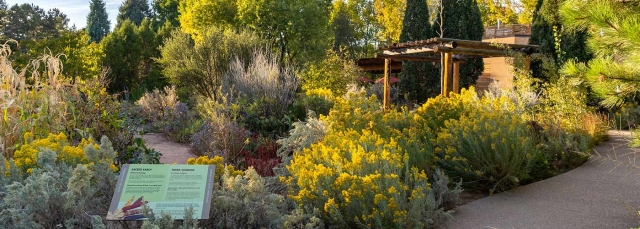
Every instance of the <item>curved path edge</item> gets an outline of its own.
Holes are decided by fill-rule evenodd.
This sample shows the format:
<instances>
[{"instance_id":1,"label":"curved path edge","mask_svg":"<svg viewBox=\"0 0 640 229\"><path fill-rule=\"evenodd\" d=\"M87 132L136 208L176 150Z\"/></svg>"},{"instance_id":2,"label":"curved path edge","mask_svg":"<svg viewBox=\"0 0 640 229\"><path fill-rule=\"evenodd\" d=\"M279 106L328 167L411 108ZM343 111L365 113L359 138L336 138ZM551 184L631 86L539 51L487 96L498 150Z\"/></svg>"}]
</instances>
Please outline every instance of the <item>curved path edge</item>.
<instances>
[{"instance_id":1,"label":"curved path edge","mask_svg":"<svg viewBox=\"0 0 640 229\"><path fill-rule=\"evenodd\" d=\"M632 167L629 161L639 157L638 149L630 148L626 145L631 134L629 131L608 131L611 139L593 148L593 154L598 156L592 156L589 161L577 168L557 176L520 187L471 202L455 209L454 219L442 228L567 228L630 228L640 226L640 218L637 211L640 207L640 172L637 168L640 164L640 160ZM618 163L608 158L614 158L628 163Z\"/></svg>"}]
</instances>

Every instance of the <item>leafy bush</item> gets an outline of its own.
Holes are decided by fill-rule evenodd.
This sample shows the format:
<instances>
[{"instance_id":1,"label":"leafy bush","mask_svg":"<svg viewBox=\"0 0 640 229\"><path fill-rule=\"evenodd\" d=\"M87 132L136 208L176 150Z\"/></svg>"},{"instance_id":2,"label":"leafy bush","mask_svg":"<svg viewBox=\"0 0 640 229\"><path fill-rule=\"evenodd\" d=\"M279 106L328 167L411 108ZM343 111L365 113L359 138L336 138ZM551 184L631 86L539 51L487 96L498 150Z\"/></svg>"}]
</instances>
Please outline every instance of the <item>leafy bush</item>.
<instances>
[{"instance_id":1,"label":"leafy bush","mask_svg":"<svg viewBox=\"0 0 640 229\"><path fill-rule=\"evenodd\" d=\"M84 150L84 156L89 164L69 165L56 159L58 155L52 150L42 147L36 158L38 166L23 180L15 177L20 177L19 170L5 167L6 161L4 157L0 157L0 173L6 174L7 169L11 169L10 186L5 176L0 176L0 190L5 188L3 198L0 198L0 225L5 228L55 228L63 226L67 228L87 228L101 225L100 215L107 211L117 180L117 176L113 171L113 161L116 154L109 140L104 136L98 148L87 146ZM8 164L12 164L14 160L10 159Z\"/></svg>"},{"instance_id":2,"label":"leafy bush","mask_svg":"<svg viewBox=\"0 0 640 229\"><path fill-rule=\"evenodd\" d=\"M279 147L276 143L272 142L266 142L268 143L259 144L252 152L248 151L244 151L245 154L244 159L244 167L252 167L261 176L267 177L268 176L275 176L273 169L281 163L281 158L278 157L277 152Z\"/></svg>"},{"instance_id":3,"label":"leafy bush","mask_svg":"<svg viewBox=\"0 0 640 229\"><path fill-rule=\"evenodd\" d=\"M327 89L312 89L305 92L304 96L299 96L298 99L294 105L304 108L304 112L312 111L317 114L322 115L328 115L329 111L333 106L335 97L331 91Z\"/></svg>"},{"instance_id":4,"label":"leafy bush","mask_svg":"<svg viewBox=\"0 0 640 229\"><path fill-rule=\"evenodd\" d=\"M193 41L189 35L178 30L174 31L164 44L160 49L162 57L158 61L163 67L163 72L169 79L172 84L177 86L178 94L184 101L188 101L196 94L215 101L221 101L223 94L220 88L234 58L246 61L250 60L253 51L259 47L264 43L258 36L247 31L243 31L239 33L229 30L226 31L220 28L212 27L207 30L197 41Z\"/></svg>"},{"instance_id":5,"label":"leafy bush","mask_svg":"<svg viewBox=\"0 0 640 229\"><path fill-rule=\"evenodd\" d=\"M128 147L126 151L118 154L116 158L116 163L120 166L126 164L160 164L160 158L162 154L154 149L150 149L145 146L144 140L140 138L137 138L133 140L134 144Z\"/></svg>"},{"instance_id":6,"label":"leafy bush","mask_svg":"<svg viewBox=\"0 0 640 229\"><path fill-rule=\"evenodd\" d=\"M333 50L329 49L326 54L326 57L319 63L312 63L301 76L302 82L302 89L306 91L317 89L327 89L336 95L344 95L347 91L347 85L355 83L359 72L358 66L353 62L342 57Z\"/></svg>"}]
</instances>

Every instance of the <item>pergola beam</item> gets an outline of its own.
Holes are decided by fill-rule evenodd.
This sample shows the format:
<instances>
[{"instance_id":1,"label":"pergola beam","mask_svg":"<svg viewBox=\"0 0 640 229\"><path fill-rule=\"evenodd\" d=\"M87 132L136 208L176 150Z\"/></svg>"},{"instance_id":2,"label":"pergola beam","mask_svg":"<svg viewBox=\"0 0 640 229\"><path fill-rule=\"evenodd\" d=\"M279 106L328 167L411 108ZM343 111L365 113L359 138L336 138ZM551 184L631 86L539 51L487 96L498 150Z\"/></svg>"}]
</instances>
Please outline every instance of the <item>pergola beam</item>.
<instances>
[{"instance_id":1,"label":"pergola beam","mask_svg":"<svg viewBox=\"0 0 640 229\"><path fill-rule=\"evenodd\" d=\"M433 62L440 63L442 59L438 56L425 56L406 54L398 55L394 55L380 54L376 53L375 56L377 58L382 58L396 60L404 60L420 62ZM454 55L453 60L454 62L459 63L466 63L466 60L459 57L459 55Z\"/></svg>"}]
</instances>

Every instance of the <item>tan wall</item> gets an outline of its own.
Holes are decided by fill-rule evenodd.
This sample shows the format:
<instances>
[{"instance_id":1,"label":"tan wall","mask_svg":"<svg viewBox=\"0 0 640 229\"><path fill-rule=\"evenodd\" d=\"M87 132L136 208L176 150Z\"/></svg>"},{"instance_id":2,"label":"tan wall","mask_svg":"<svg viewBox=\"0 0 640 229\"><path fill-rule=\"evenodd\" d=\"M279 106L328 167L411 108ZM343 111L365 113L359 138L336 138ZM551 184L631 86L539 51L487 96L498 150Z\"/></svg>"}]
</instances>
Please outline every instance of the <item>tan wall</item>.
<instances>
[{"instance_id":1,"label":"tan wall","mask_svg":"<svg viewBox=\"0 0 640 229\"><path fill-rule=\"evenodd\" d=\"M478 80L476 87L480 90L485 90L489 85L489 84L494 82L497 83L500 88L511 88L513 85L513 75L509 71L509 67L506 62L504 57L498 57L496 58L485 58L483 59L485 67L485 70ZM483 40L485 42L496 42L510 44L528 44L529 36L510 36L512 37L507 37L487 39Z\"/></svg>"}]
</instances>

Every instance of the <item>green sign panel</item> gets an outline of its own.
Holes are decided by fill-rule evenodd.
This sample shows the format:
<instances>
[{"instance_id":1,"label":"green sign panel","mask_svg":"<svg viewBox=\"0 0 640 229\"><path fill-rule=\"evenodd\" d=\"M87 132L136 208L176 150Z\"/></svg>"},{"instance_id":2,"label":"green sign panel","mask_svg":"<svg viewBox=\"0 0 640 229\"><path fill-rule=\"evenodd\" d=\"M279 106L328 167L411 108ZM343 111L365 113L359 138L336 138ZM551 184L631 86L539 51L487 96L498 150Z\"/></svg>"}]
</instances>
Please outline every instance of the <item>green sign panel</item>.
<instances>
[{"instance_id":1,"label":"green sign panel","mask_svg":"<svg viewBox=\"0 0 640 229\"><path fill-rule=\"evenodd\" d=\"M184 165L128 164L122 166L120 175L107 216L107 220L144 220L145 218L142 214L142 206L146 205L157 215L167 211L175 219L183 219L184 209L193 206L195 217L201 219L208 219L210 210L215 166L211 165Z\"/></svg>"}]
</instances>

